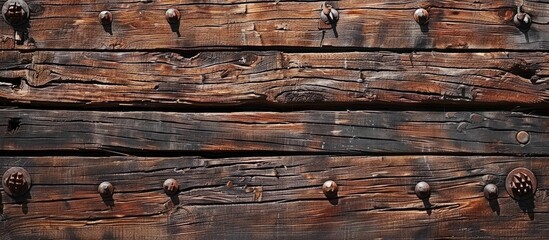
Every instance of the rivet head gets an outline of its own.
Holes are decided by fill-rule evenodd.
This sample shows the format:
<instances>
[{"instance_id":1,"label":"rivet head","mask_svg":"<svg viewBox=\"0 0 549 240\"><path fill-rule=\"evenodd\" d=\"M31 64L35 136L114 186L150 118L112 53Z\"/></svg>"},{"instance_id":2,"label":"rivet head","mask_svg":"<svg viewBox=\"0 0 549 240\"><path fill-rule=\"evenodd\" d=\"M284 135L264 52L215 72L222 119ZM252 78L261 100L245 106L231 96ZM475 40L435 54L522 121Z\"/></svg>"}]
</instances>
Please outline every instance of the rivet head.
<instances>
[{"instance_id":1,"label":"rivet head","mask_svg":"<svg viewBox=\"0 0 549 240\"><path fill-rule=\"evenodd\" d=\"M487 184L484 188L484 195L486 199L490 200L497 199L498 195L498 187L494 184Z\"/></svg>"},{"instance_id":2,"label":"rivet head","mask_svg":"<svg viewBox=\"0 0 549 240\"><path fill-rule=\"evenodd\" d=\"M108 197L112 196L114 192L114 188L112 184L108 182L101 182L103 183L99 184L98 189L99 194L103 197Z\"/></svg>"},{"instance_id":3,"label":"rivet head","mask_svg":"<svg viewBox=\"0 0 549 240\"><path fill-rule=\"evenodd\" d=\"M422 8L418 8L414 13L414 18L417 23L421 25L422 25L426 24L429 20L429 14L427 10Z\"/></svg>"},{"instance_id":4,"label":"rivet head","mask_svg":"<svg viewBox=\"0 0 549 240\"><path fill-rule=\"evenodd\" d=\"M529 29L532 23L532 20L530 15L526 13L522 12L522 8L520 5L517 10L517 14L515 15L513 19L515 26L519 28L520 29L524 30Z\"/></svg>"},{"instance_id":5,"label":"rivet head","mask_svg":"<svg viewBox=\"0 0 549 240\"><path fill-rule=\"evenodd\" d=\"M30 175L26 170L20 167L12 167L5 172L2 179L2 184L4 189L6 193L12 197L18 197L22 196L28 192L32 184Z\"/></svg>"},{"instance_id":6,"label":"rivet head","mask_svg":"<svg viewBox=\"0 0 549 240\"><path fill-rule=\"evenodd\" d=\"M537 180L533 172L528 169L524 168L515 168L507 175L506 180L506 189L509 195L516 200L524 200L533 197L537 189Z\"/></svg>"},{"instance_id":7,"label":"rivet head","mask_svg":"<svg viewBox=\"0 0 549 240\"><path fill-rule=\"evenodd\" d=\"M176 180L172 178L165 180L163 184L163 188L165 193L170 196L177 194L179 192L180 186L177 180Z\"/></svg>"},{"instance_id":8,"label":"rivet head","mask_svg":"<svg viewBox=\"0 0 549 240\"><path fill-rule=\"evenodd\" d=\"M415 192L418 198L423 199L429 198L431 193L430 185L427 183L422 181L422 182L417 183L415 187Z\"/></svg>"},{"instance_id":9,"label":"rivet head","mask_svg":"<svg viewBox=\"0 0 549 240\"><path fill-rule=\"evenodd\" d=\"M325 184L322 185L322 189L325 195L328 196L332 196L336 195L338 190L338 186L334 181L330 180L327 181L323 183Z\"/></svg>"},{"instance_id":10,"label":"rivet head","mask_svg":"<svg viewBox=\"0 0 549 240\"><path fill-rule=\"evenodd\" d=\"M9 0L4 3L4 4L2 8L2 14L4 19L9 25L14 26L18 26L22 25L28 21L30 14L29 8L28 6L24 1L20 0Z\"/></svg>"},{"instance_id":11,"label":"rivet head","mask_svg":"<svg viewBox=\"0 0 549 240\"><path fill-rule=\"evenodd\" d=\"M102 25L108 25L112 23L113 19L112 13L108 11L101 11L99 14L99 19Z\"/></svg>"},{"instance_id":12,"label":"rivet head","mask_svg":"<svg viewBox=\"0 0 549 240\"><path fill-rule=\"evenodd\" d=\"M179 10L178 10L174 8L171 8L166 11L165 16L166 20L171 24L172 24L176 23L180 21L180 17L181 17Z\"/></svg>"},{"instance_id":13,"label":"rivet head","mask_svg":"<svg viewBox=\"0 0 549 240\"><path fill-rule=\"evenodd\" d=\"M321 20L325 22L327 24L336 24L339 19L339 14L337 10L333 8L330 4L324 3L321 6L321 10L322 8L320 15Z\"/></svg>"},{"instance_id":14,"label":"rivet head","mask_svg":"<svg viewBox=\"0 0 549 240\"><path fill-rule=\"evenodd\" d=\"M528 132L524 131L521 131L516 134L516 140L521 144L527 144L530 140L530 136Z\"/></svg>"}]
</instances>

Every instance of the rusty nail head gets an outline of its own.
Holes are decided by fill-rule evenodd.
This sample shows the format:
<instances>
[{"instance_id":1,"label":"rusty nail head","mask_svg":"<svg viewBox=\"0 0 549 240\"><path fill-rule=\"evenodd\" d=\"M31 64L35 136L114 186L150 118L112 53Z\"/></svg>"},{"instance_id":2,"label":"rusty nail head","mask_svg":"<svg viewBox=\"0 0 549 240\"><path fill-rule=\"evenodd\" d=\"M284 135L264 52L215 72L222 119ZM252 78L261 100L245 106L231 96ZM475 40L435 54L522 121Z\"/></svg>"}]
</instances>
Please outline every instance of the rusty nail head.
<instances>
[{"instance_id":1,"label":"rusty nail head","mask_svg":"<svg viewBox=\"0 0 549 240\"><path fill-rule=\"evenodd\" d=\"M112 13L108 11L101 11L99 14L99 18L102 25L108 25L112 23L113 19Z\"/></svg>"},{"instance_id":2,"label":"rusty nail head","mask_svg":"<svg viewBox=\"0 0 549 240\"><path fill-rule=\"evenodd\" d=\"M491 200L496 199L498 196L498 187L494 184L487 184L484 188L484 195L486 199Z\"/></svg>"},{"instance_id":3,"label":"rusty nail head","mask_svg":"<svg viewBox=\"0 0 549 240\"><path fill-rule=\"evenodd\" d=\"M515 168L507 175L505 185L506 189L508 193L513 199L518 200L524 200L533 197L537 189L537 180L533 172L528 169L524 168Z\"/></svg>"},{"instance_id":4,"label":"rusty nail head","mask_svg":"<svg viewBox=\"0 0 549 240\"><path fill-rule=\"evenodd\" d=\"M2 10L2 14L5 21L10 25L16 27L22 25L27 22L30 16L29 6L24 1L20 0L9 0L4 3Z\"/></svg>"},{"instance_id":5,"label":"rusty nail head","mask_svg":"<svg viewBox=\"0 0 549 240\"><path fill-rule=\"evenodd\" d=\"M166 11L165 16L167 21L172 24L176 23L180 21L180 17L181 17L179 10L178 10L174 8L171 8Z\"/></svg>"},{"instance_id":6,"label":"rusty nail head","mask_svg":"<svg viewBox=\"0 0 549 240\"><path fill-rule=\"evenodd\" d=\"M321 9L320 17L323 22L327 24L336 24L339 19L339 12L330 5L325 2L321 5L322 11Z\"/></svg>"},{"instance_id":7,"label":"rusty nail head","mask_svg":"<svg viewBox=\"0 0 549 240\"><path fill-rule=\"evenodd\" d=\"M2 179L2 184L4 189L7 194L13 197L18 197L23 195L27 193L30 188L32 183L30 175L26 170L20 167L12 167L5 172Z\"/></svg>"},{"instance_id":8,"label":"rusty nail head","mask_svg":"<svg viewBox=\"0 0 549 240\"><path fill-rule=\"evenodd\" d=\"M429 14L427 10L422 8L418 8L414 13L414 18L417 23L421 25L422 25L426 24L429 20Z\"/></svg>"},{"instance_id":9,"label":"rusty nail head","mask_svg":"<svg viewBox=\"0 0 549 240\"><path fill-rule=\"evenodd\" d=\"M528 132L524 131L521 131L516 134L516 140L521 144L527 144L530 140L530 136Z\"/></svg>"},{"instance_id":10,"label":"rusty nail head","mask_svg":"<svg viewBox=\"0 0 549 240\"><path fill-rule=\"evenodd\" d=\"M98 189L99 194L103 197L108 197L112 196L114 192L114 188L112 184L108 182L101 182L103 183L99 184Z\"/></svg>"},{"instance_id":11,"label":"rusty nail head","mask_svg":"<svg viewBox=\"0 0 549 240\"><path fill-rule=\"evenodd\" d=\"M325 184L322 185L322 189L325 195L330 196L328 195L333 195L337 194L338 189L338 185L333 181L331 180L329 180L323 183Z\"/></svg>"},{"instance_id":12,"label":"rusty nail head","mask_svg":"<svg viewBox=\"0 0 549 240\"><path fill-rule=\"evenodd\" d=\"M176 180L172 178L165 180L163 184L163 188L166 194L171 196L176 194L179 192L180 186L177 180Z\"/></svg>"},{"instance_id":13,"label":"rusty nail head","mask_svg":"<svg viewBox=\"0 0 549 240\"><path fill-rule=\"evenodd\" d=\"M526 30L527 29L531 26L532 22L531 16L529 14L522 12L522 6L518 6L517 9L517 14L515 15L513 20L515 25L520 29Z\"/></svg>"},{"instance_id":14,"label":"rusty nail head","mask_svg":"<svg viewBox=\"0 0 549 240\"><path fill-rule=\"evenodd\" d=\"M429 198L431 193L431 190L429 184L423 181L418 183L417 183L415 187L415 192L418 197L418 198L423 199Z\"/></svg>"}]
</instances>

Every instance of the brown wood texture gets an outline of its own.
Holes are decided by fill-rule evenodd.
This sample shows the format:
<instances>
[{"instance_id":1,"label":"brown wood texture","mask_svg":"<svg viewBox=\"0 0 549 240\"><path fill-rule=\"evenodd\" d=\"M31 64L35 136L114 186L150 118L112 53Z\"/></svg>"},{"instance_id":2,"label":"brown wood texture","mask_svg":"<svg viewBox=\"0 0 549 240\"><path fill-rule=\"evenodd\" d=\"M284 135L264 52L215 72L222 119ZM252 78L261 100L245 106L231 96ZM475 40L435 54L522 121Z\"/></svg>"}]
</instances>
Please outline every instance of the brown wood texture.
<instances>
[{"instance_id":1,"label":"brown wood texture","mask_svg":"<svg viewBox=\"0 0 549 240\"><path fill-rule=\"evenodd\" d=\"M387 104L396 105L414 104L445 105L476 105L481 104L505 106L548 105L549 57L547 53L496 52L484 53L444 53L438 52L398 53L391 52L343 53L285 53L276 51L254 52L202 52L190 57L170 52L135 52L119 53L97 52L57 52L53 51L26 53L7 51L0 56L0 100L12 104L70 105L104 107L129 106L152 107L177 107L253 105L295 107L298 103L313 106L336 104L347 106Z\"/></svg>"},{"instance_id":2,"label":"brown wood texture","mask_svg":"<svg viewBox=\"0 0 549 240\"><path fill-rule=\"evenodd\" d=\"M546 158L522 157L395 156L389 157L358 157L292 156L288 157L260 157L211 159L196 157L158 158L115 157L103 158L77 157L4 157L0 163L0 171L12 166L23 166L29 171L35 184L25 198L14 200L2 193L0 235L8 239L174 239L292 239L437 238L491 238L544 239L549 233L549 188L549 164ZM503 185L506 174L515 167L527 167L534 170L541 188L537 191L535 201L518 203L509 197ZM433 190L427 206L414 195L414 184L423 180L429 182ZM166 178L176 178L181 184L182 190L177 197L170 198L163 193L161 186ZM322 183L330 178L339 184L338 201L326 199L321 190ZM115 187L113 201L103 201L97 192L97 185L103 181L110 181ZM481 189L490 182L499 186L499 199L491 203L485 199Z\"/></svg>"},{"instance_id":3,"label":"brown wood texture","mask_svg":"<svg viewBox=\"0 0 549 240\"><path fill-rule=\"evenodd\" d=\"M73 151L82 150L123 152L128 153L148 151L202 151L206 152L225 151L252 151L302 153L383 153L387 154L408 153L468 153L491 154L547 154L549 150L549 117L508 112L463 112L357 111L337 112L325 111L283 112L199 113L152 112L111 112L5 109L0 111L0 129L7 129L0 140L0 151ZM528 131L531 139L527 144L519 144L515 138L518 131Z\"/></svg>"},{"instance_id":4,"label":"brown wood texture","mask_svg":"<svg viewBox=\"0 0 549 240\"><path fill-rule=\"evenodd\" d=\"M126 49L171 49L251 47L291 47L302 48L341 47L399 49L476 49L549 50L549 4L544 1L525 0L459 1L452 0L436 1L400 1L386 0L364 1L330 1L340 13L340 20L337 25L337 38L333 30L319 30L319 17L321 1L246 1L242 0L226 1L196 1L192 0L178 1L107 1L87 0L74 2L63 0L27 0L32 10L28 39L23 45L13 45L13 31L9 28L0 28L5 44L0 45L4 50L13 47L20 49L93 49L109 50ZM524 2L524 10L532 15L533 25L529 31L523 32L514 25L512 20L518 4ZM429 9L431 18L427 26L421 28L413 19L413 12L420 6ZM165 11L171 7L179 8L183 17L178 27L170 27L164 17ZM98 20L98 13L104 10L111 10L114 20L110 29L105 30Z\"/></svg>"}]
</instances>

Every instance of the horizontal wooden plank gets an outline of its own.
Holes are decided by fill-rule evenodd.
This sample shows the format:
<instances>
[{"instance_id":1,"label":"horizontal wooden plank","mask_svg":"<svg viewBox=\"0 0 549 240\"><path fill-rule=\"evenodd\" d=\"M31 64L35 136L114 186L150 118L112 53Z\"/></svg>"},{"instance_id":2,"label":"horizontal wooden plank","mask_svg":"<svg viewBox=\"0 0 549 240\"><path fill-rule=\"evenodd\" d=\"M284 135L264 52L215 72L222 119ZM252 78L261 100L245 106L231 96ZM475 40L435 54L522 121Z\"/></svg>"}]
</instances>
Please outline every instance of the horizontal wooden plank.
<instances>
[{"instance_id":1,"label":"horizontal wooden plank","mask_svg":"<svg viewBox=\"0 0 549 240\"><path fill-rule=\"evenodd\" d=\"M200 1L138 1L108 2L93 0L80 1L76 4L66 0L47 1L43 0L27 0L32 10L28 40L22 45L14 45L19 49L137 49L178 49L224 47L306 47L310 48L337 47L402 49L504 49L549 50L549 26L548 3L543 1L524 0L524 10L532 15L533 24L529 32L523 32L515 27L512 20L517 8L515 0L496 0L482 3L476 0L458 1L451 0L437 1L403 1L397 2L390 0L360 1L330 1L340 13L340 19L337 25L337 37L333 30L319 30L319 17L321 1L220 1L216 0ZM413 13L420 6L429 9L431 18L427 26L421 28L413 19ZM164 18L165 12L170 7L178 8L183 16L179 26L171 27ZM99 23L98 13L104 10L111 10L114 20L111 27L106 29ZM11 28L2 28L0 35L14 37Z\"/></svg>"},{"instance_id":2,"label":"horizontal wooden plank","mask_svg":"<svg viewBox=\"0 0 549 240\"><path fill-rule=\"evenodd\" d=\"M445 153L524 154L547 155L549 151L549 117L507 112L437 112L345 111L341 112L325 111L287 112L193 113L158 112L105 112L83 111L4 109L0 112L0 129L7 129L0 140L0 151L55 151L72 150L113 151L130 153L148 151L202 151L207 152L230 151L243 151L341 153ZM529 131L530 141L526 144L519 144L516 139L518 131Z\"/></svg>"},{"instance_id":3,"label":"horizontal wooden plank","mask_svg":"<svg viewBox=\"0 0 549 240\"><path fill-rule=\"evenodd\" d=\"M524 157L499 157L413 156L357 157L293 156L289 157L264 157L211 159L196 157L157 158L113 157L106 158L70 157L3 157L0 166L2 172L13 166L22 166L30 172L34 184L26 200L13 200L2 192L0 232L4 239L163 239L177 237L188 239L301 239L305 238L324 239L403 238L493 238L542 239L549 234L549 179L549 163L546 158ZM527 167L536 174L539 187L532 205L524 212L519 204L509 197L503 185L507 174L515 167ZM414 184L422 180L431 183L432 193L428 207L414 195ZM166 178L176 178L181 184L182 190L177 197L169 198L162 192L161 185ZM320 186L328 179L336 181L339 186L338 201L325 199ZM116 187L112 202L103 202L96 189L101 181L109 181ZM485 199L482 190L488 182L499 186L499 199L491 203Z\"/></svg>"},{"instance_id":4,"label":"horizontal wooden plank","mask_svg":"<svg viewBox=\"0 0 549 240\"><path fill-rule=\"evenodd\" d=\"M151 107L189 107L242 105L246 104L293 107L300 103L310 106L326 106L330 104L353 105L403 104L472 105L482 104L516 106L534 105L546 106L549 99L549 53L498 52L486 53L457 53L423 52L404 54L391 52L351 53L284 53L275 51L259 52L202 52L193 57L186 57L176 53L146 52L117 53L101 52L45 52L23 53L8 50L0 55L0 101L12 104L38 104L52 106L64 105L105 107L128 106Z\"/></svg>"}]
</instances>

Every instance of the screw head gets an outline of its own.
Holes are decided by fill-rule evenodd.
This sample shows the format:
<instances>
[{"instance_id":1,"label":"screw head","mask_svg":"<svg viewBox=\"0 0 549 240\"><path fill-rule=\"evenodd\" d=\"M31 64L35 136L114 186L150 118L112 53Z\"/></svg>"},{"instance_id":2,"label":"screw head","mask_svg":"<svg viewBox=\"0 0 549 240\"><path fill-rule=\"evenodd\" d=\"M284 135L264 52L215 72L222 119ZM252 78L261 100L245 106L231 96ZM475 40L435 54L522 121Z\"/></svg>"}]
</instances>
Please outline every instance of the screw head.
<instances>
[{"instance_id":1,"label":"screw head","mask_svg":"<svg viewBox=\"0 0 549 240\"><path fill-rule=\"evenodd\" d=\"M414 18L417 23L421 25L422 25L426 24L429 20L429 14L427 10L422 8L418 8L414 13Z\"/></svg>"},{"instance_id":2,"label":"screw head","mask_svg":"<svg viewBox=\"0 0 549 240\"><path fill-rule=\"evenodd\" d=\"M109 11L101 11L99 14L99 19L102 25L108 25L112 23L113 19L112 13Z\"/></svg>"},{"instance_id":3,"label":"screw head","mask_svg":"<svg viewBox=\"0 0 549 240\"><path fill-rule=\"evenodd\" d=\"M528 169L524 168L515 168L507 175L506 180L506 189L509 195L516 200L523 200L528 199L533 197L537 189L537 180L533 172Z\"/></svg>"},{"instance_id":4,"label":"screw head","mask_svg":"<svg viewBox=\"0 0 549 240\"><path fill-rule=\"evenodd\" d=\"M497 199L498 195L498 187L494 184L487 184L484 188L484 195L486 199L490 200Z\"/></svg>"},{"instance_id":5,"label":"screw head","mask_svg":"<svg viewBox=\"0 0 549 240\"><path fill-rule=\"evenodd\" d=\"M99 184L98 189L99 194L103 197L108 197L112 196L114 192L114 188L112 184L108 182L101 182L103 183Z\"/></svg>"},{"instance_id":6,"label":"screw head","mask_svg":"<svg viewBox=\"0 0 549 240\"><path fill-rule=\"evenodd\" d=\"M20 167L12 167L5 172L2 179L2 184L4 189L6 193L12 197L18 197L22 196L27 193L30 189L32 182L30 175L26 170Z\"/></svg>"},{"instance_id":7,"label":"screw head","mask_svg":"<svg viewBox=\"0 0 549 240\"><path fill-rule=\"evenodd\" d=\"M338 186L334 181L330 180L327 181L323 183L325 184L322 185L322 189L325 195L327 196L331 196L336 195L338 190Z\"/></svg>"},{"instance_id":8,"label":"screw head","mask_svg":"<svg viewBox=\"0 0 549 240\"><path fill-rule=\"evenodd\" d=\"M516 134L516 140L521 144L525 144L529 143L530 139L530 136L528 132L524 131L521 131Z\"/></svg>"},{"instance_id":9,"label":"screw head","mask_svg":"<svg viewBox=\"0 0 549 240\"><path fill-rule=\"evenodd\" d=\"M532 23L532 20L530 15L526 13L523 13L519 11L514 17L513 21L514 21L515 26L519 28L524 30L529 29Z\"/></svg>"},{"instance_id":10,"label":"screw head","mask_svg":"<svg viewBox=\"0 0 549 240\"><path fill-rule=\"evenodd\" d=\"M179 192L180 186L177 180L176 180L172 178L165 180L163 184L163 188L165 193L170 196L177 194Z\"/></svg>"},{"instance_id":11,"label":"screw head","mask_svg":"<svg viewBox=\"0 0 549 240\"><path fill-rule=\"evenodd\" d=\"M21 0L9 0L4 3L4 4L2 8L2 14L4 19L9 25L14 26L18 26L22 25L27 22L30 16L30 13L28 5L23 1Z\"/></svg>"},{"instance_id":12,"label":"screw head","mask_svg":"<svg viewBox=\"0 0 549 240\"><path fill-rule=\"evenodd\" d=\"M179 10L178 10L174 8L171 8L166 11L165 16L166 20L171 24L172 24L176 23L180 21L180 15L181 17Z\"/></svg>"},{"instance_id":13,"label":"screw head","mask_svg":"<svg viewBox=\"0 0 549 240\"><path fill-rule=\"evenodd\" d=\"M337 10L335 9L330 5L326 3L323 3L321 7L322 9L320 16L321 20L327 24L332 24L337 23L337 22L339 19L339 14Z\"/></svg>"},{"instance_id":14,"label":"screw head","mask_svg":"<svg viewBox=\"0 0 549 240\"><path fill-rule=\"evenodd\" d=\"M423 199L429 198L431 193L430 185L427 183L423 181L418 183L417 183L415 187L415 192L418 197L418 198Z\"/></svg>"}]
</instances>

